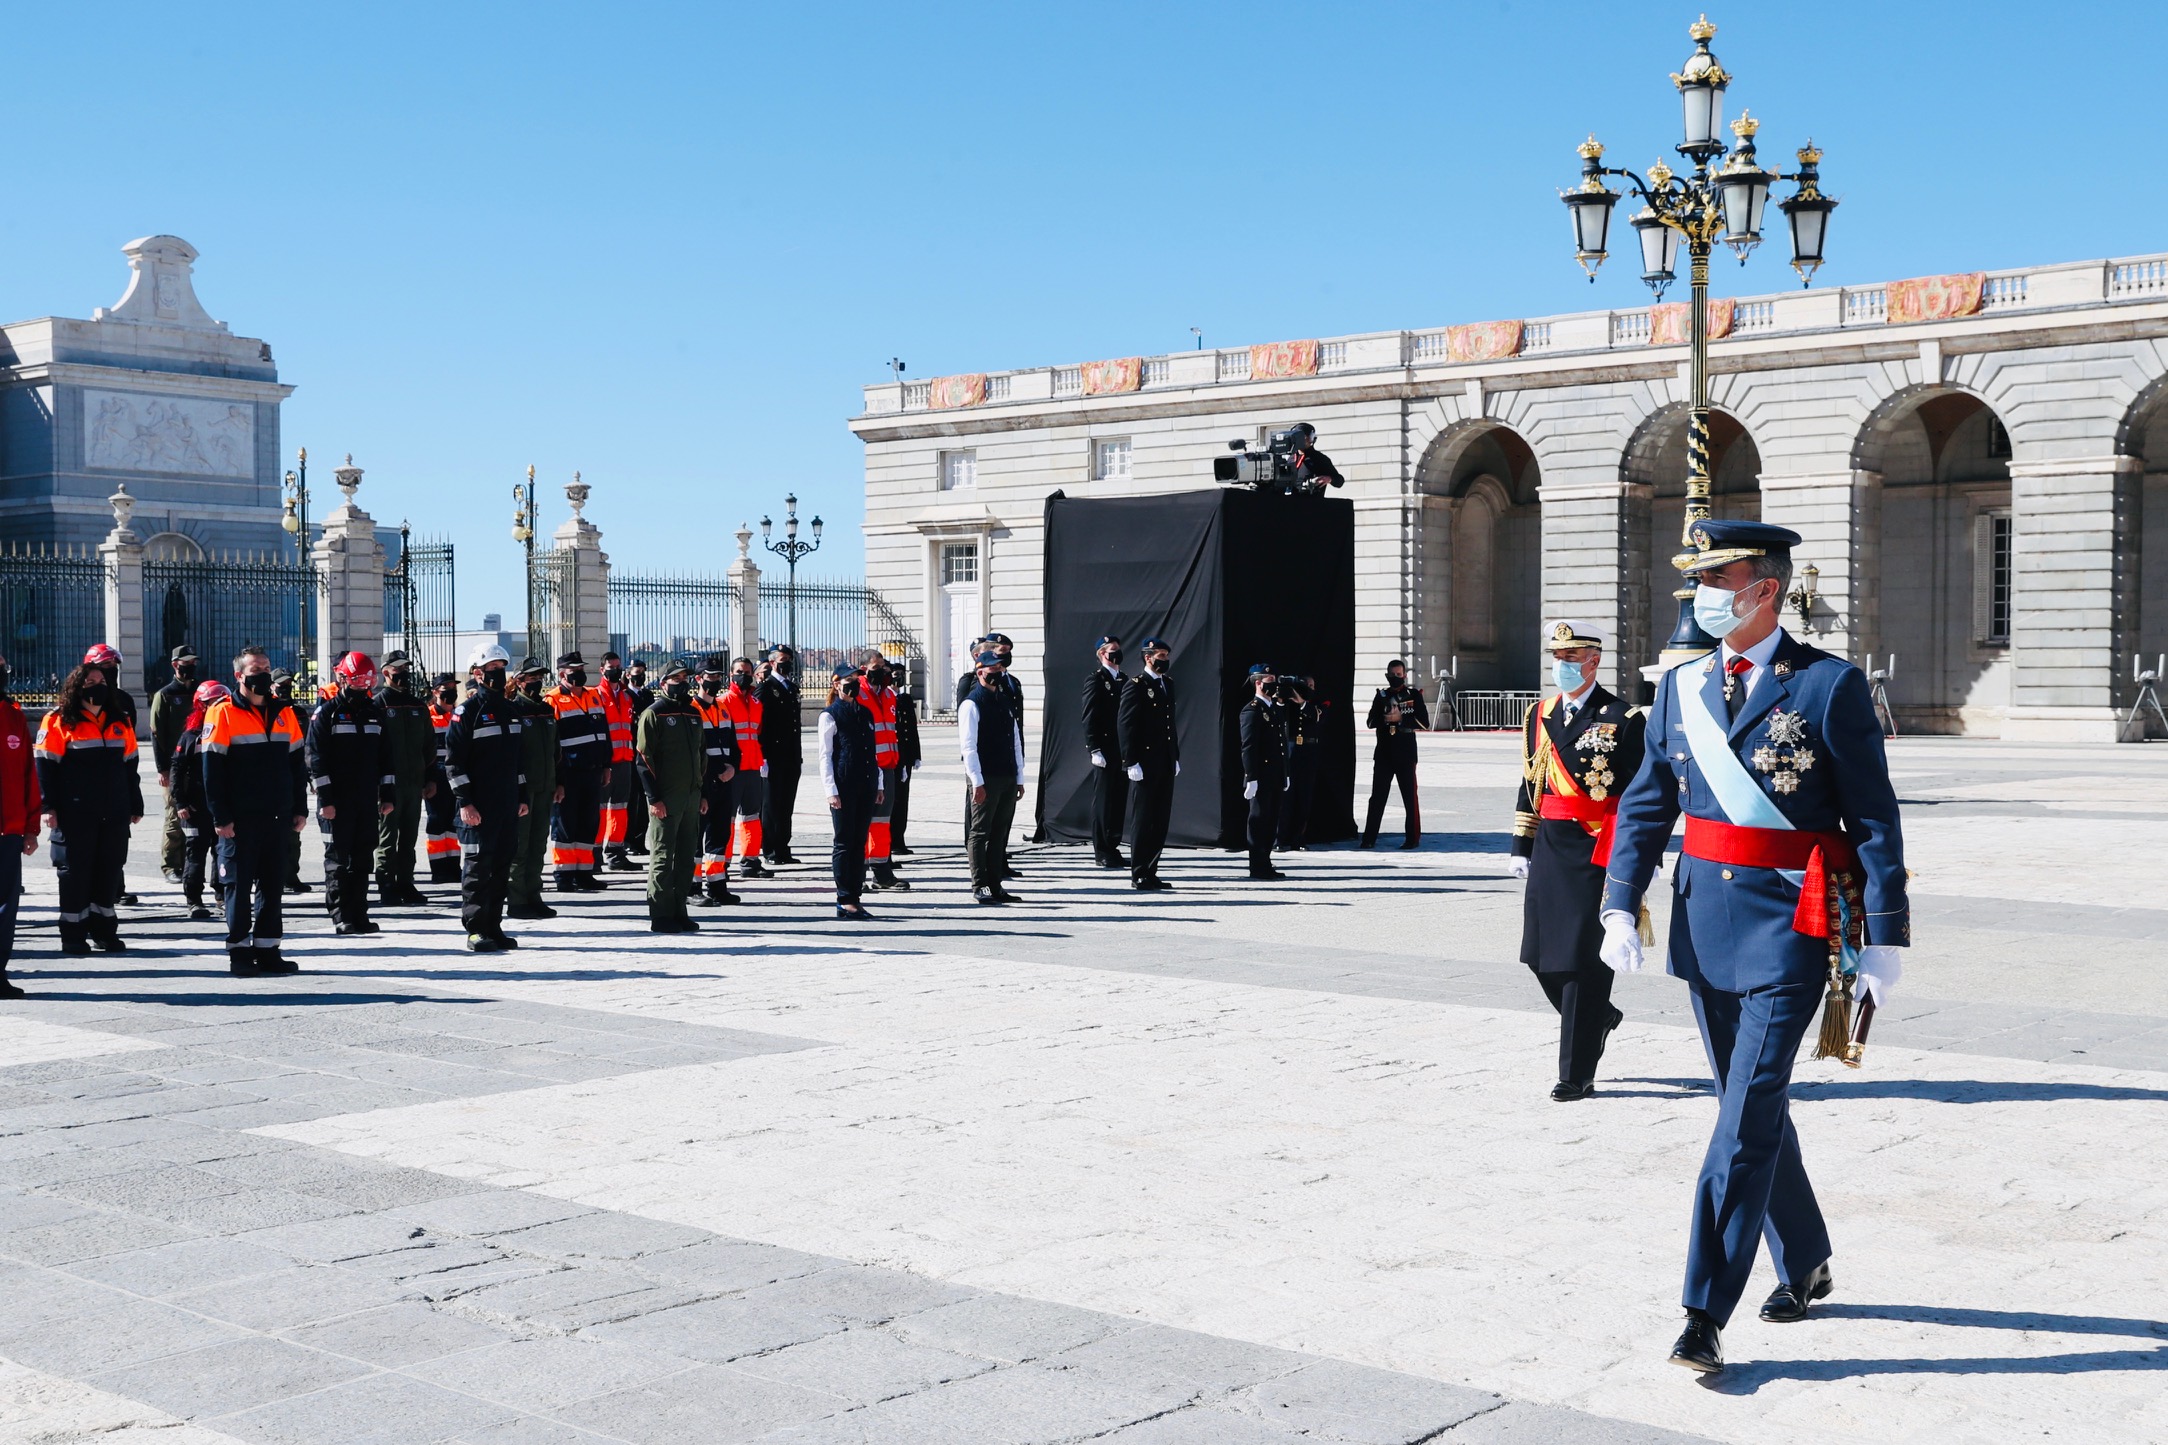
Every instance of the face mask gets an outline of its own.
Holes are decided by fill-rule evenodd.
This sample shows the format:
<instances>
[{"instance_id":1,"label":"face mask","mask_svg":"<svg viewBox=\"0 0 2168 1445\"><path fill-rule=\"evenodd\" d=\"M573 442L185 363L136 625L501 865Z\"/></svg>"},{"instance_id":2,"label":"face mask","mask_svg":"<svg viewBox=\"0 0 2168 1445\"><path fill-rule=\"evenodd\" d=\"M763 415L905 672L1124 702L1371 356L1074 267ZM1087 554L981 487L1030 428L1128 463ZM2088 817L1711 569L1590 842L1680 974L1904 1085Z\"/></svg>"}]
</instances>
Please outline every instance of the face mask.
<instances>
[{"instance_id":1,"label":"face mask","mask_svg":"<svg viewBox=\"0 0 2168 1445\"><path fill-rule=\"evenodd\" d=\"M703 693L711 697L719 694L723 687L723 681L718 678L704 677L700 683L700 688Z\"/></svg>"},{"instance_id":2,"label":"face mask","mask_svg":"<svg viewBox=\"0 0 2168 1445\"><path fill-rule=\"evenodd\" d=\"M193 663L184 662L175 665L174 672L176 679L185 682L192 682L195 677L195 668Z\"/></svg>"},{"instance_id":3,"label":"face mask","mask_svg":"<svg viewBox=\"0 0 2168 1445\"><path fill-rule=\"evenodd\" d=\"M779 675L787 676L794 670L791 660L785 657L779 657L772 663L772 671Z\"/></svg>"},{"instance_id":4,"label":"face mask","mask_svg":"<svg viewBox=\"0 0 2168 1445\"><path fill-rule=\"evenodd\" d=\"M255 673L243 678L243 687L251 695L259 699L268 698L272 692L272 681L267 673Z\"/></svg>"},{"instance_id":5,"label":"face mask","mask_svg":"<svg viewBox=\"0 0 2168 1445\"><path fill-rule=\"evenodd\" d=\"M1554 681L1561 692L1572 693L1578 690L1583 685L1585 670L1582 663L1558 659L1554 659L1552 671Z\"/></svg>"},{"instance_id":6,"label":"face mask","mask_svg":"<svg viewBox=\"0 0 2168 1445\"><path fill-rule=\"evenodd\" d=\"M869 679L875 686L886 687L892 679L892 674L886 669L875 669L868 674Z\"/></svg>"},{"instance_id":7,"label":"face mask","mask_svg":"<svg viewBox=\"0 0 2168 1445\"><path fill-rule=\"evenodd\" d=\"M842 697L855 701L859 696L859 683L855 678L844 681L839 687L839 692Z\"/></svg>"},{"instance_id":8,"label":"face mask","mask_svg":"<svg viewBox=\"0 0 2168 1445\"><path fill-rule=\"evenodd\" d=\"M586 670L582 667L573 667L565 670L564 679L567 685L576 687L585 685L587 678Z\"/></svg>"},{"instance_id":9,"label":"face mask","mask_svg":"<svg viewBox=\"0 0 2168 1445\"><path fill-rule=\"evenodd\" d=\"M1405 674L1390 671L1387 675L1389 688L1399 688L1405 685Z\"/></svg>"},{"instance_id":10,"label":"face mask","mask_svg":"<svg viewBox=\"0 0 2168 1445\"><path fill-rule=\"evenodd\" d=\"M676 702L683 702L689 699L691 689L689 683L682 681L673 681L665 685L663 690L667 697Z\"/></svg>"},{"instance_id":11,"label":"face mask","mask_svg":"<svg viewBox=\"0 0 2168 1445\"><path fill-rule=\"evenodd\" d=\"M602 670L602 677L606 680L617 684L623 677L623 668L605 665Z\"/></svg>"},{"instance_id":12,"label":"face mask","mask_svg":"<svg viewBox=\"0 0 2168 1445\"><path fill-rule=\"evenodd\" d=\"M508 674L505 668L491 668L482 672L482 685L488 691L502 693L507 685Z\"/></svg>"},{"instance_id":13,"label":"face mask","mask_svg":"<svg viewBox=\"0 0 2168 1445\"><path fill-rule=\"evenodd\" d=\"M1121 648L1111 648L1105 654L1105 662L1110 666L1118 667L1124 661L1124 654Z\"/></svg>"},{"instance_id":14,"label":"face mask","mask_svg":"<svg viewBox=\"0 0 2168 1445\"><path fill-rule=\"evenodd\" d=\"M1709 636L1721 639L1733 632L1745 619L1737 615L1734 609L1737 593L1704 583L1697 586L1694 599L1694 610L1696 621Z\"/></svg>"},{"instance_id":15,"label":"face mask","mask_svg":"<svg viewBox=\"0 0 2168 1445\"><path fill-rule=\"evenodd\" d=\"M732 683L742 691L751 689L753 682L753 677L751 673L740 672L733 674Z\"/></svg>"},{"instance_id":16,"label":"face mask","mask_svg":"<svg viewBox=\"0 0 2168 1445\"><path fill-rule=\"evenodd\" d=\"M521 693L531 699L539 699L542 691L542 681L538 678L523 679L520 688Z\"/></svg>"}]
</instances>

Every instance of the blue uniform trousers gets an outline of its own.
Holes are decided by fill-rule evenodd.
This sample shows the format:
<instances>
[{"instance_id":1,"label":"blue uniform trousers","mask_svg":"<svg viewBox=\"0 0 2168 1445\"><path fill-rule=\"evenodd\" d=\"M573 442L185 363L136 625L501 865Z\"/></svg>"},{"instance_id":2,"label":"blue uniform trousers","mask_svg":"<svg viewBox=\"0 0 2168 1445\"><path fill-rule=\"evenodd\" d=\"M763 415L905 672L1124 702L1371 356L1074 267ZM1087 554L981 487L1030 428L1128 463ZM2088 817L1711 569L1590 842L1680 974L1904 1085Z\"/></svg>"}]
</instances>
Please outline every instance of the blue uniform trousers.
<instances>
[{"instance_id":1,"label":"blue uniform trousers","mask_svg":"<svg viewBox=\"0 0 2168 1445\"><path fill-rule=\"evenodd\" d=\"M1796 1283L1831 1256L1830 1239L1805 1168L1789 1109L1788 1089L1797 1052L1822 1000L1825 985L1818 979L1729 993L1694 979L1689 989L1720 1099L1719 1114L1697 1185L1682 1304L1708 1313L1721 1326L1728 1322L1746 1287L1761 1239L1766 1237L1779 1280Z\"/></svg>"},{"instance_id":2,"label":"blue uniform trousers","mask_svg":"<svg viewBox=\"0 0 2168 1445\"><path fill-rule=\"evenodd\" d=\"M233 819L234 837L216 840L219 870L226 880L225 903L229 953L276 954L282 943L284 886L289 874L288 860L294 831L288 819L243 816Z\"/></svg>"}]
</instances>

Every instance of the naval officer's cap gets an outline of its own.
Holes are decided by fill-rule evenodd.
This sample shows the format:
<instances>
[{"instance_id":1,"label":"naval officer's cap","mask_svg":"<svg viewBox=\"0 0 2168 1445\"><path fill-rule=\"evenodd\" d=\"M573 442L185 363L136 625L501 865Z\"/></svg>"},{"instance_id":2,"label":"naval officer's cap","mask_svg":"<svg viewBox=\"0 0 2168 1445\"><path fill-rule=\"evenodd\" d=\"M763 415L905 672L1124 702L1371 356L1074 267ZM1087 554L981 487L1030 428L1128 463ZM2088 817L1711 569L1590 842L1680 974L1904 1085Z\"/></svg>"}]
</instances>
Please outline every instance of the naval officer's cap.
<instances>
[{"instance_id":1,"label":"naval officer's cap","mask_svg":"<svg viewBox=\"0 0 2168 1445\"><path fill-rule=\"evenodd\" d=\"M1599 630L1580 620L1560 618L1546 624L1543 639L1543 647L1550 652L1585 647L1601 649L1604 645L1603 635Z\"/></svg>"},{"instance_id":2,"label":"naval officer's cap","mask_svg":"<svg viewBox=\"0 0 2168 1445\"><path fill-rule=\"evenodd\" d=\"M1787 528L1754 521L1710 518L1694 523L1688 535L1694 551L1680 558L1678 565L1682 571L1693 572L1720 568L1740 560L1765 556L1788 557L1791 549L1802 543L1801 535Z\"/></svg>"}]
</instances>

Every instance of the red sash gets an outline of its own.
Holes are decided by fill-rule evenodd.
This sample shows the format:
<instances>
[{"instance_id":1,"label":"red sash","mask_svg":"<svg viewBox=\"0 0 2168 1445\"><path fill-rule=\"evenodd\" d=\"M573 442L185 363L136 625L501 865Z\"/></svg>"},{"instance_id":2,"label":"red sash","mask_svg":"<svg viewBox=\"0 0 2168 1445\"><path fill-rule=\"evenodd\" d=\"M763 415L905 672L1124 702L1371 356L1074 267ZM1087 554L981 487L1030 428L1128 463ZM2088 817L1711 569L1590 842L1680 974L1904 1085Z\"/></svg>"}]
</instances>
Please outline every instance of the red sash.
<instances>
[{"instance_id":1,"label":"red sash","mask_svg":"<svg viewBox=\"0 0 2168 1445\"><path fill-rule=\"evenodd\" d=\"M1615 797L1601 802L1578 796L1571 797L1545 792L1539 801L1539 815L1546 819L1566 820L1595 825L1595 847L1591 861L1597 866L1608 866L1615 829L1611 826L1619 804Z\"/></svg>"},{"instance_id":2,"label":"red sash","mask_svg":"<svg viewBox=\"0 0 2168 1445\"><path fill-rule=\"evenodd\" d=\"M1794 931L1813 937L1830 938L1828 891L1832 869L1849 872L1856 869L1856 856L1843 833L1742 827L1720 820L1687 816L1683 850L1686 855L1718 864L1805 871L1805 878L1792 922Z\"/></svg>"}]
</instances>

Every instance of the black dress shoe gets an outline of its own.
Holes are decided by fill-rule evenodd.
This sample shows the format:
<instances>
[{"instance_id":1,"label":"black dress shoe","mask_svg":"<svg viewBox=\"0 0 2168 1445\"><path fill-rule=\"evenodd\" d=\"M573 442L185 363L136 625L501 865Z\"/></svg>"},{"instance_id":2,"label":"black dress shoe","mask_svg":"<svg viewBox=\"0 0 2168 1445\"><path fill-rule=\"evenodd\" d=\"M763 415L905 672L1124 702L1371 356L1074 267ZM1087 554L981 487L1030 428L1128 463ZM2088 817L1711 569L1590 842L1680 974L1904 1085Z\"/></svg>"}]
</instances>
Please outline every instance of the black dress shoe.
<instances>
[{"instance_id":1,"label":"black dress shoe","mask_svg":"<svg viewBox=\"0 0 2168 1445\"><path fill-rule=\"evenodd\" d=\"M1021 871L1011 866L1005 865L1001 875L1002 881L1008 881L1023 878Z\"/></svg>"},{"instance_id":2,"label":"black dress shoe","mask_svg":"<svg viewBox=\"0 0 2168 1445\"><path fill-rule=\"evenodd\" d=\"M1404 841L1400 847L1400 851L1407 851L1418 850L1421 846L1419 838Z\"/></svg>"},{"instance_id":3,"label":"black dress shoe","mask_svg":"<svg viewBox=\"0 0 2168 1445\"><path fill-rule=\"evenodd\" d=\"M281 976L299 973L299 965L281 954L277 948L257 948L254 954L253 972L260 976Z\"/></svg>"},{"instance_id":4,"label":"black dress shoe","mask_svg":"<svg viewBox=\"0 0 2168 1445\"><path fill-rule=\"evenodd\" d=\"M1669 1362L1703 1373L1715 1373L1723 1369L1720 1328L1704 1311L1688 1309L1687 1324L1669 1356Z\"/></svg>"},{"instance_id":5,"label":"black dress shoe","mask_svg":"<svg viewBox=\"0 0 2168 1445\"><path fill-rule=\"evenodd\" d=\"M837 905L836 916L839 920L858 922L871 921L871 915L864 907L857 905Z\"/></svg>"},{"instance_id":6,"label":"black dress shoe","mask_svg":"<svg viewBox=\"0 0 2168 1445\"><path fill-rule=\"evenodd\" d=\"M1796 1284L1783 1284L1771 1293L1760 1308L1759 1317L1766 1322L1795 1322L1806 1318L1812 1303L1828 1296L1834 1287L1829 1263L1825 1261L1809 1272L1805 1279Z\"/></svg>"},{"instance_id":7,"label":"black dress shoe","mask_svg":"<svg viewBox=\"0 0 2168 1445\"><path fill-rule=\"evenodd\" d=\"M1376 846L1376 840L1373 838L1364 838L1359 843L1359 848L1365 850L1373 850Z\"/></svg>"},{"instance_id":8,"label":"black dress shoe","mask_svg":"<svg viewBox=\"0 0 2168 1445\"><path fill-rule=\"evenodd\" d=\"M1287 873L1276 868L1268 868L1263 870L1251 870L1248 875L1251 880L1260 881L1280 880L1289 877Z\"/></svg>"},{"instance_id":9,"label":"black dress shoe","mask_svg":"<svg viewBox=\"0 0 2168 1445\"><path fill-rule=\"evenodd\" d=\"M219 916L209 907L201 904L195 904L190 906L188 917L190 921L211 921Z\"/></svg>"},{"instance_id":10,"label":"black dress shoe","mask_svg":"<svg viewBox=\"0 0 2168 1445\"><path fill-rule=\"evenodd\" d=\"M1002 900L992 888L982 886L973 888L973 896L976 903L983 905L998 905Z\"/></svg>"},{"instance_id":11,"label":"black dress shoe","mask_svg":"<svg viewBox=\"0 0 2168 1445\"><path fill-rule=\"evenodd\" d=\"M538 920L558 917L558 910L545 904L529 904L509 907L505 910L505 916L523 920Z\"/></svg>"},{"instance_id":12,"label":"black dress shoe","mask_svg":"<svg viewBox=\"0 0 2168 1445\"><path fill-rule=\"evenodd\" d=\"M1011 892L997 884L990 890L998 903L1009 903L1021 901L1020 896Z\"/></svg>"},{"instance_id":13,"label":"black dress shoe","mask_svg":"<svg viewBox=\"0 0 2168 1445\"><path fill-rule=\"evenodd\" d=\"M507 944L502 939L470 934L467 938L465 947L468 952L479 954L492 954L507 951Z\"/></svg>"},{"instance_id":14,"label":"black dress shoe","mask_svg":"<svg viewBox=\"0 0 2168 1445\"><path fill-rule=\"evenodd\" d=\"M1582 1082L1562 1081L1553 1086L1549 1097L1555 1102L1570 1102L1586 1099L1594 1094L1593 1082Z\"/></svg>"},{"instance_id":15,"label":"black dress shoe","mask_svg":"<svg viewBox=\"0 0 2168 1445\"><path fill-rule=\"evenodd\" d=\"M1172 887L1154 875L1132 879L1132 887L1140 891L1169 891Z\"/></svg>"},{"instance_id":16,"label":"black dress shoe","mask_svg":"<svg viewBox=\"0 0 2168 1445\"><path fill-rule=\"evenodd\" d=\"M21 999L27 996L24 990L17 986L3 974L0 974L0 999L12 1000Z\"/></svg>"},{"instance_id":17,"label":"black dress shoe","mask_svg":"<svg viewBox=\"0 0 2168 1445\"><path fill-rule=\"evenodd\" d=\"M89 946L97 952L108 953L124 952L128 948L125 940L117 936L101 938L93 936L89 941Z\"/></svg>"},{"instance_id":18,"label":"black dress shoe","mask_svg":"<svg viewBox=\"0 0 2168 1445\"><path fill-rule=\"evenodd\" d=\"M891 850L893 856L910 856L917 851L900 844L893 844ZM785 860L794 863L799 861L792 857Z\"/></svg>"}]
</instances>

